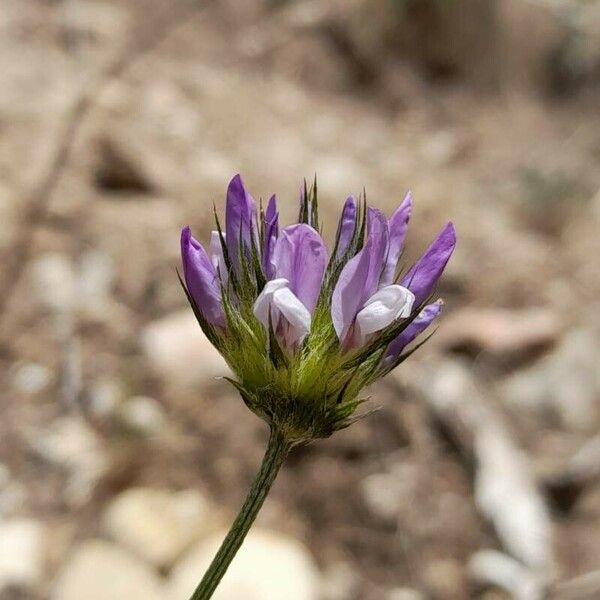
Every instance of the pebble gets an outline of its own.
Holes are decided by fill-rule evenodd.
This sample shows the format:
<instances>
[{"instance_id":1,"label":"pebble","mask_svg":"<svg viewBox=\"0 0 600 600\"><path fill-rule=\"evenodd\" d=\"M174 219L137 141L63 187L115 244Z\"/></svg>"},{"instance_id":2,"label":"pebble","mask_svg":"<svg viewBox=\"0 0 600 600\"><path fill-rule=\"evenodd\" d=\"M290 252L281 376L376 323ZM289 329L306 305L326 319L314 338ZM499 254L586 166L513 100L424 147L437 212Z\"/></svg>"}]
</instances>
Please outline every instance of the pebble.
<instances>
[{"instance_id":1,"label":"pebble","mask_svg":"<svg viewBox=\"0 0 600 600\"><path fill-rule=\"evenodd\" d=\"M132 488L118 495L108 507L103 517L103 527L107 534L115 541L152 565L159 568L170 566L180 555L210 527L211 520L208 503L199 492L190 490L177 492L167 490L147 488Z\"/></svg>"},{"instance_id":2,"label":"pebble","mask_svg":"<svg viewBox=\"0 0 600 600\"><path fill-rule=\"evenodd\" d=\"M88 391L87 396L88 408L93 415L101 419L109 417L115 414L119 409L124 400L125 392L124 386L119 380L109 377L101 377L90 385Z\"/></svg>"},{"instance_id":3,"label":"pebble","mask_svg":"<svg viewBox=\"0 0 600 600\"><path fill-rule=\"evenodd\" d=\"M100 540L92 540L86 542L74 551L73 555L63 567L57 578L51 600L121 600L130 599L151 600L164 600L161 581L151 568L138 559L117 546Z\"/></svg>"},{"instance_id":4,"label":"pebble","mask_svg":"<svg viewBox=\"0 0 600 600\"><path fill-rule=\"evenodd\" d=\"M34 294L40 303L50 310L57 313L67 312L74 307L76 297L75 290L75 276L73 266L69 257L59 253L47 253L38 256L30 265L30 279Z\"/></svg>"},{"instance_id":5,"label":"pebble","mask_svg":"<svg viewBox=\"0 0 600 600\"><path fill-rule=\"evenodd\" d=\"M508 592L514 600L541 600L545 595L543 580L535 575L520 562L509 556L495 550L482 550L475 553L469 560L468 569L470 577L477 583L485 585L492 585Z\"/></svg>"},{"instance_id":6,"label":"pebble","mask_svg":"<svg viewBox=\"0 0 600 600\"><path fill-rule=\"evenodd\" d=\"M201 330L190 308L168 315L147 325L141 335L141 344L145 355L152 368L174 385L190 386L207 382L214 378L230 375L230 371L223 358L208 340Z\"/></svg>"},{"instance_id":7,"label":"pebble","mask_svg":"<svg viewBox=\"0 0 600 600\"><path fill-rule=\"evenodd\" d=\"M13 385L17 391L27 394L35 394L40 392L49 386L52 381L52 372L46 367L37 363L27 362L17 366L14 372L13 379Z\"/></svg>"},{"instance_id":8,"label":"pebble","mask_svg":"<svg viewBox=\"0 0 600 600\"><path fill-rule=\"evenodd\" d=\"M425 565L423 572L423 577L425 584L430 596L435 599L444 600L457 600L466 597L467 583L465 575L462 566L457 560L449 559L437 559L431 561Z\"/></svg>"},{"instance_id":9,"label":"pebble","mask_svg":"<svg viewBox=\"0 0 600 600\"><path fill-rule=\"evenodd\" d=\"M344 600L355 597L360 585L360 578L353 566L346 563L340 562L331 565L324 571L321 578L320 597L321 600Z\"/></svg>"},{"instance_id":10,"label":"pebble","mask_svg":"<svg viewBox=\"0 0 600 600\"><path fill-rule=\"evenodd\" d=\"M113 260L106 254L98 250L90 250L82 254L78 262L77 281L77 288L80 304L86 308L92 305L92 308L104 306L110 295L115 278L115 270Z\"/></svg>"},{"instance_id":11,"label":"pebble","mask_svg":"<svg viewBox=\"0 0 600 600\"><path fill-rule=\"evenodd\" d=\"M436 339L444 347L451 350L466 350L476 355L482 352L495 357L514 359L549 347L557 341L561 330L561 323L554 312L543 308L533 308L519 311L495 308L482 308L468 307L448 315Z\"/></svg>"},{"instance_id":12,"label":"pebble","mask_svg":"<svg viewBox=\"0 0 600 600\"><path fill-rule=\"evenodd\" d=\"M254 529L249 534L214 595L213 600L316 600L319 596L319 574L309 553L299 542L281 534L266 530ZM197 546L174 568L168 588L168 600L180 600L190 596L215 554L226 534L223 530Z\"/></svg>"},{"instance_id":13,"label":"pebble","mask_svg":"<svg viewBox=\"0 0 600 600\"><path fill-rule=\"evenodd\" d=\"M81 506L88 501L96 484L106 471L108 462L102 446L96 433L82 420L76 417L64 417L55 421L47 426L43 431L35 430L28 433L29 442L36 452L45 460L67 470L67 481L62 490L65 500L70 506L75 507Z\"/></svg>"},{"instance_id":14,"label":"pebble","mask_svg":"<svg viewBox=\"0 0 600 600\"><path fill-rule=\"evenodd\" d=\"M37 521L30 519L15 519L7 521L0 522L0 591L8 586L26 589L30 589L36 586L42 577L44 564L44 534L42 525Z\"/></svg>"},{"instance_id":15,"label":"pebble","mask_svg":"<svg viewBox=\"0 0 600 600\"><path fill-rule=\"evenodd\" d=\"M519 372L507 379L502 386L503 395L508 402L516 406L539 410L541 414L548 414L548 408L566 429L578 431L596 431L599 417L600 377L597 367L600 362L600 345L593 333L583 330L576 330L569 333L554 352L530 368Z\"/></svg>"},{"instance_id":16,"label":"pebble","mask_svg":"<svg viewBox=\"0 0 600 600\"><path fill-rule=\"evenodd\" d=\"M395 588L389 591L386 595L386 600L426 600L425 596L419 591L415 589L406 587L399 588Z\"/></svg>"},{"instance_id":17,"label":"pebble","mask_svg":"<svg viewBox=\"0 0 600 600\"><path fill-rule=\"evenodd\" d=\"M163 427L165 422L165 413L161 404L153 398L144 396L135 396L125 401L118 411L119 420L125 428L131 432L144 437L148 437L159 433Z\"/></svg>"}]
</instances>

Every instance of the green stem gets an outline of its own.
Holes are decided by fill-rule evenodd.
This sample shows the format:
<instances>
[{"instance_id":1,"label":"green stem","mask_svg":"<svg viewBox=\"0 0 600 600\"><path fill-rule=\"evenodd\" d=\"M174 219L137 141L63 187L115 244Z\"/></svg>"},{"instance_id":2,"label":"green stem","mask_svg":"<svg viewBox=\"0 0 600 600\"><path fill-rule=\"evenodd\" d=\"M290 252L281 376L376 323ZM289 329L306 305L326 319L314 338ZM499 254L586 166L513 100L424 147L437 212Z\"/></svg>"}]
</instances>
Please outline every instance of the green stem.
<instances>
[{"instance_id":1,"label":"green stem","mask_svg":"<svg viewBox=\"0 0 600 600\"><path fill-rule=\"evenodd\" d=\"M278 430L272 429L267 448L259 471L254 480L248 495L240 511L227 535L200 583L189 600L209 600L212 596L247 534L265 500L276 477L290 449L290 444Z\"/></svg>"}]
</instances>

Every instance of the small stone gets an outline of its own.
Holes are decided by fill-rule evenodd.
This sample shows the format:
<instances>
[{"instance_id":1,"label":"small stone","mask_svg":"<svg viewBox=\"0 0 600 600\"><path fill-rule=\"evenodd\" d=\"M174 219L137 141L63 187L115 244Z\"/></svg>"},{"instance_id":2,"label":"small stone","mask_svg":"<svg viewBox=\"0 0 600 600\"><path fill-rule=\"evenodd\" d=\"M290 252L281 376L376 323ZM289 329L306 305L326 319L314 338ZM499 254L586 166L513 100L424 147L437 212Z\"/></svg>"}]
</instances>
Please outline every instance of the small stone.
<instances>
[{"instance_id":1,"label":"small stone","mask_svg":"<svg viewBox=\"0 0 600 600\"><path fill-rule=\"evenodd\" d=\"M122 383L115 379L107 377L103 377L94 382L90 387L88 394L89 411L95 416L101 418L106 418L116 413L123 400L125 394Z\"/></svg>"},{"instance_id":2,"label":"small stone","mask_svg":"<svg viewBox=\"0 0 600 600\"><path fill-rule=\"evenodd\" d=\"M597 431L599 412L597 399L600 394L600 377L597 366L600 361L600 345L593 334L584 330L576 330L569 333L554 352L532 367L518 373L507 379L502 388L505 398L514 405L538 410L543 414L548 414L549 409L567 429L578 431Z\"/></svg>"},{"instance_id":3,"label":"small stone","mask_svg":"<svg viewBox=\"0 0 600 600\"><path fill-rule=\"evenodd\" d=\"M374 473L364 478L361 484L362 494L365 502L373 514L382 519L390 521L396 521L403 506L409 506L412 502L412 497L416 492L416 488L420 479L418 466L410 463L398 463L384 473Z\"/></svg>"},{"instance_id":4,"label":"small stone","mask_svg":"<svg viewBox=\"0 0 600 600\"><path fill-rule=\"evenodd\" d=\"M423 576L426 587L431 597L435 600L457 600L466 597L467 583L461 564L457 561L449 559L440 559L432 561L425 566Z\"/></svg>"},{"instance_id":5,"label":"small stone","mask_svg":"<svg viewBox=\"0 0 600 600\"><path fill-rule=\"evenodd\" d=\"M136 396L127 400L120 408L118 412L121 423L131 432L144 436L151 436L157 434L163 427L165 420L164 410L160 403L152 398L144 396Z\"/></svg>"},{"instance_id":6,"label":"small stone","mask_svg":"<svg viewBox=\"0 0 600 600\"><path fill-rule=\"evenodd\" d=\"M337 563L328 567L323 574L321 579L320 596L321 600L344 600L355 597L360 583L360 578L353 566L345 563Z\"/></svg>"},{"instance_id":7,"label":"small stone","mask_svg":"<svg viewBox=\"0 0 600 600\"><path fill-rule=\"evenodd\" d=\"M541 308L534 308L520 311L492 308L479 308L469 307L457 311L447 316L437 338L438 342L447 349L467 352L476 356L482 352L495 357L519 358L548 348L556 342L561 330L561 324L555 312Z\"/></svg>"},{"instance_id":8,"label":"small stone","mask_svg":"<svg viewBox=\"0 0 600 600\"><path fill-rule=\"evenodd\" d=\"M74 269L71 261L67 256L57 253L47 253L37 257L30 265L30 277L34 294L43 305L50 310L58 313L67 312L74 307L76 298Z\"/></svg>"},{"instance_id":9,"label":"small stone","mask_svg":"<svg viewBox=\"0 0 600 600\"><path fill-rule=\"evenodd\" d=\"M79 260L77 287L79 298L79 303L83 308L87 308L90 304L94 307L102 306L106 302L110 295L115 277L115 271L112 259L106 254L97 250L91 250L84 253Z\"/></svg>"},{"instance_id":10,"label":"small stone","mask_svg":"<svg viewBox=\"0 0 600 600\"><path fill-rule=\"evenodd\" d=\"M251 530L214 595L213 600L315 600L319 597L319 574L309 553L298 541L274 532L256 529ZM189 597L199 582L199 575L206 570L225 536L224 530L197 546L174 568L168 588L168 600L178 600Z\"/></svg>"},{"instance_id":11,"label":"small stone","mask_svg":"<svg viewBox=\"0 0 600 600\"><path fill-rule=\"evenodd\" d=\"M40 392L49 386L52 381L52 372L45 366L35 363L22 363L16 367L13 377L13 384L18 391L27 394L35 394Z\"/></svg>"},{"instance_id":12,"label":"small stone","mask_svg":"<svg viewBox=\"0 0 600 600\"><path fill-rule=\"evenodd\" d=\"M425 600L425 596L419 591L415 589L406 587L399 588L395 588L389 591L386 595L386 600Z\"/></svg>"},{"instance_id":13,"label":"small stone","mask_svg":"<svg viewBox=\"0 0 600 600\"><path fill-rule=\"evenodd\" d=\"M43 573L44 553L43 548L44 538L43 527L39 522L29 519L16 519L0 523L0 591L6 587L12 586L18 588L31 589L40 581Z\"/></svg>"},{"instance_id":14,"label":"small stone","mask_svg":"<svg viewBox=\"0 0 600 600\"><path fill-rule=\"evenodd\" d=\"M468 568L470 577L477 583L485 585L493 585L506 591L516 600L542 600L545 596L545 584L542 578L537 576L520 562L509 556L495 550L483 550L477 552L470 558Z\"/></svg>"},{"instance_id":15,"label":"small stone","mask_svg":"<svg viewBox=\"0 0 600 600\"><path fill-rule=\"evenodd\" d=\"M230 371L223 358L208 340L201 330L190 308L166 316L146 326L141 336L141 344L146 357L153 368L167 380L175 385L191 385L208 382L212 378L229 375Z\"/></svg>"},{"instance_id":16,"label":"small stone","mask_svg":"<svg viewBox=\"0 0 600 600\"><path fill-rule=\"evenodd\" d=\"M115 545L99 540L93 540L85 543L77 549L58 575L54 591L51 596L52 600L121 600L127 599L163 600L161 581L148 566L138 559Z\"/></svg>"},{"instance_id":17,"label":"small stone","mask_svg":"<svg viewBox=\"0 0 600 600\"><path fill-rule=\"evenodd\" d=\"M114 499L105 512L103 522L105 531L116 541L156 567L170 566L179 556L186 549L206 531L209 521L209 510L208 503L198 491L170 492L172 491L146 488L133 488L124 492Z\"/></svg>"},{"instance_id":18,"label":"small stone","mask_svg":"<svg viewBox=\"0 0 600 600\"><path fill-rule=\"evenodd\" d=\"M87 502L96 484L105 472L107 467L107 460L99 439L95 433L83 420L73 417L65 417L54 422L42 431L35 430L28 432L29 443L42 458L65 469L67 473L67 481L62 491L66 502L72 506L81 506Z\"/></svg>"},{"instance_id":19,"label":"small stone","mask_svg":"<svg viewBox=\"0 0 600 600\"><path fill-rule=\"evenodd\" d=\"M362 489L364 500L372 512L379 517L388 520L392 520L397 517L401 500L398 496L398 484L393 476L387 473L378 473L367 476L362 482Z\"/></svg>"}]
</instances>

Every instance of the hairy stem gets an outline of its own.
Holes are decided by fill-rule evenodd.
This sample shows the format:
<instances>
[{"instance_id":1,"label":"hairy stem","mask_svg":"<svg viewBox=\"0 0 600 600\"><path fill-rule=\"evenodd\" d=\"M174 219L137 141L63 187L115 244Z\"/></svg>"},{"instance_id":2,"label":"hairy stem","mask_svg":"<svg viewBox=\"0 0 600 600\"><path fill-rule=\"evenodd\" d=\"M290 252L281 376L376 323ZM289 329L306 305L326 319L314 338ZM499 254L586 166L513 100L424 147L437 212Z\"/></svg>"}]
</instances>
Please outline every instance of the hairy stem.
<instances>
[{"instance_id":1,"label":"hairy stem","mask_svg":"<svg viewBox=\"0 0 600 600\"><path fill-rule=\"evenodd\" d=\"M192 596L189 600L209 600L213 594L241 545L265 500L276 477L290 449L290 444L278 430L272 429L267 448L259 471L254 480L248 495L239 513L207 571Z\"/></svg>"}]
</instances>

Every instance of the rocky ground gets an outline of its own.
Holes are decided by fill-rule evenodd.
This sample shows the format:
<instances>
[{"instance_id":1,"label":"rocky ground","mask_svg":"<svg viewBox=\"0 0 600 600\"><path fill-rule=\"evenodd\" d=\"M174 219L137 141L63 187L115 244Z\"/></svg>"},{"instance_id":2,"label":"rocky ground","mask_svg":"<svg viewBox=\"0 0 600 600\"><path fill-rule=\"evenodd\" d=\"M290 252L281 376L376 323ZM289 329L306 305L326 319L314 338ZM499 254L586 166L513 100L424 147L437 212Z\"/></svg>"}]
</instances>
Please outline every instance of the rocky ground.
<instances>
[{"instance_id":1,"label":"rocky ground","mask_svg":"<svg viewBox=\"0 0 600 600\"><path fill-rule=\"evenodd\" d=\"M256 197L279 193L284 222L293 220L301 178L318 174L327 237L331 237L342 199L365 188L370 201L390 212L410 186L416 199L407 255L414 257L448 218L455 222L461 241L440 290L448 307L437 335L402 370L372 389L372 404L381 409L334 438L294 451L252 533L215 599L334 600L592 599L600 597L600 274L598 270L600 211L599 30L597 2L491 2L489 14L467 0L380 5L355 0L342 11L335 2L162 3L158 2L4 0L0 8L0 364L0 599L45 600L186 599L248 488L264 447L266 430L220 379L226 366L202 337L176 280L179 229L186 223L206 234L211 227L213 201L220 210L228 178L239 171Z\"/></svg>"}]
</instances>

